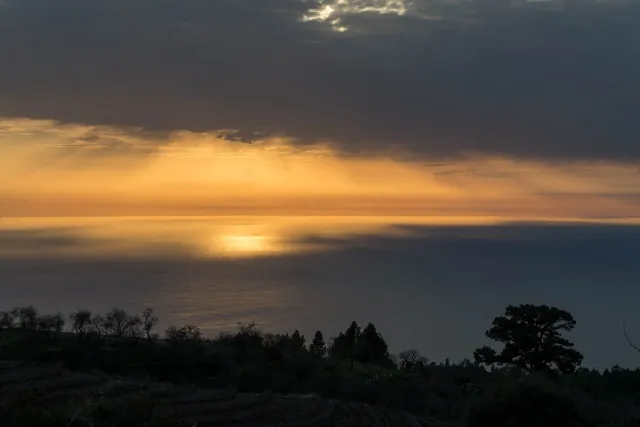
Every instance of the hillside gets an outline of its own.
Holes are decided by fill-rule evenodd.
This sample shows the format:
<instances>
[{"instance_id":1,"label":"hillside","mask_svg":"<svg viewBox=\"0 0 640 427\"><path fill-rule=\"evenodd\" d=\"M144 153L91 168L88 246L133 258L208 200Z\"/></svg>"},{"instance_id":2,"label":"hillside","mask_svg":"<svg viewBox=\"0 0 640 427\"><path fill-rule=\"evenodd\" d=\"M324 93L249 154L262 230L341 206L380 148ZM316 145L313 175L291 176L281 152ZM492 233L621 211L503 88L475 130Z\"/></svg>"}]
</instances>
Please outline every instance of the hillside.
<instances>
[{"instance_id":1,"label":"hillside","mask_svg":"<svg viewBox=\"0 0 640 427\"><path fill-rule=\"evenodd\" d=\"M288 427L338 426L343 427L380 426L425 427L432 424L401 411L335 400L325 399L309 395L287 396L268 393L238 393L232 390L218 391L184 387L163 383L109 376L104 374L71 372L52 365L43 366L13 362L0 362L0 414L6 427L32 425L81 427L117 426L184 426L188 427L223 426L277 426Z\"/></svg>"}]
</instances>

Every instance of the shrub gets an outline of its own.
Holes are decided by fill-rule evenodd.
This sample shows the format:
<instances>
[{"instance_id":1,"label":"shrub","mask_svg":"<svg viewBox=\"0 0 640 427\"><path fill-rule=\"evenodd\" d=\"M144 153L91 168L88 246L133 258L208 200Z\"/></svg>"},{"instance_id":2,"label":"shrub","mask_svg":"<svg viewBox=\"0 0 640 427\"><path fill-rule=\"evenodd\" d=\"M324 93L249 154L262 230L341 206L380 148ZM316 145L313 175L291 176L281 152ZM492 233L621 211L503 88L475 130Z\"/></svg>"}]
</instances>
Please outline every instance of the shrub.
<instances>
[{"instance_id":1,"label":"shrub","mask_svg":"<svg viewBox=\"0 0 640 427\"><path fill-rule=\"evenodd\" d=\"M66 426L71 416L71 411L69 407L64 405L43 405L43 396L35 390L31 390L16 393L14 392L0 397L0 418L2 427L24 427L28 426L49 427L62 427Z\"/></svg>"},{"instance_id":2,"label":"shrub","mask_svg":"<svg viewBox=\"0 0 640 427\"><path fill-rule=\"evenodd\" d=\"M124 427L154 427L158 426L169 427L182 427L187 425L178 419L173 417L159 415L156 411L157 406L154 399L144 393L137 395L122 398L108 399L99 401L86 410L86 415L84 418L91 421L91 425L95 427L109 427L113 426Z\"/></svg>"},{"instance_id":3,"label":"shrub","mask_svg":"<svg viewBox=\"0 0 640 427\"><path fill-rule=\"evenodd\" d=\"M498 390L492 398L479 400L470 410L468 416L468 426L473 427L536 427L559 426L568 427L575 426L580 417L578 406L572 397L556 386L550 380L534 376L530 376L518 381L502 390Z\"/></svg>"}]
</instances>

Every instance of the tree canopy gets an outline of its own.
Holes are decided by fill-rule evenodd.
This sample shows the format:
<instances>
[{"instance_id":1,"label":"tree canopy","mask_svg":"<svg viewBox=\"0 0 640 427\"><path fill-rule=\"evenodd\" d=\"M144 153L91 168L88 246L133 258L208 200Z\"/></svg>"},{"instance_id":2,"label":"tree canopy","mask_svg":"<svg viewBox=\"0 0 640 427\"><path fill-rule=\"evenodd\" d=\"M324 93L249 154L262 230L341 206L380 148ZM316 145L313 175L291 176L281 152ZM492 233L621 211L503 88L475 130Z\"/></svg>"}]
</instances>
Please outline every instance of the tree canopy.
<instances>
[{"instance_id":1,"label":"tree canopy","mask_svg":"<svg viewBox=\"0 0 640 427\"><path fill-rule=\"evenodd\" d=\"M312 342L309 347L309 352L319 357L324 357L327 351L324 339L322 332L318 330L315 334Z\"/></svg>"},{"instance_id":2,"label":"tree canopy","mask_svg":"<svg viewBox=\"0 0 640 427\"><path fill-rule=\"evenodd\" d=\"M333 358L349 360L352 368L355 362L366 364L374 364L382 366L392 364L385 340L372 323L368 323L363 331L357 323L353 321L347 330L334 338L332 343L328 350L329 355Z\"/></svg>"},{"instance_id":3,"label":"tree canopy","mask_svg":"<svg viewBox=\"0 0 640 427\"><path fill-rule=\"evenodd\" d=\"M473 353L476 362L488 365L509 365L523 369L528 372L547 370L565 373L573 372L581 364L583 356L573 348L574 344L562 336L562 332L572 331L576 323L573 317L569 312L553 307L542 305L523 304L518 306L508 305L505 311L505 315L495 318L490 329L486 331L486 336L492 340L504 343L504 347L499 355L494 349L486 346L478 349Z\"/></svg>"}]
</instances>

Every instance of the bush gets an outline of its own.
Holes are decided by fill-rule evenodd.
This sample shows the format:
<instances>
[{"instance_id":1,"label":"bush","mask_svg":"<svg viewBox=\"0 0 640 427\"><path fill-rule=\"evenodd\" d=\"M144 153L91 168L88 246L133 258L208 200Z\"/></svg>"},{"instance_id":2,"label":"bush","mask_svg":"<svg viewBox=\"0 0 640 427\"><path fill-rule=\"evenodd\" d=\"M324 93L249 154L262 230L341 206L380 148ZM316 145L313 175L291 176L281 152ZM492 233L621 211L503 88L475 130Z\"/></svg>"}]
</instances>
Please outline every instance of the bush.
<instances>
[{"instance_id":1,"label":"bush","mask_svg":"<svg viewBox=\"0 0 640 427\"><path fill-rule=\"evenodd\" d=\"M121 398L103 400L96 403L87 409L85 419L90 420L93 427L109 427L113 426L124 427L154 427L158 426L167 427L186 427L185 423L174 417L158 415L155 410L157 406L154 400L149 396L145 394L140 394L132 396Z\"/></svg>"},{"instance_id":2,"label":"bush","mask_svg":"<svg viewBox=\"0 0 640 427\"><path fill-rule=\"evenodd\" d=\"M578 406L573 398L555 385L549 380L533 376L518 381L502 390L498 390L492 398L479 400L469 411L467 424L471 427L538 427L557 426L568 427L575 426L580 418Z\"/></svg>"},{"instance_id":3,"label":"bush","mask_svg":"<svg viewBox=\"0 0 640 427\"><path fill-rule=\"evenodd\" d=\"M0 418L2 427L24 427L28 426L49 427L65 427L71 417L71 409L65 405L43 405L43 396L36 389L27 391L0 396Z\"/></svg>"}]
</instances>

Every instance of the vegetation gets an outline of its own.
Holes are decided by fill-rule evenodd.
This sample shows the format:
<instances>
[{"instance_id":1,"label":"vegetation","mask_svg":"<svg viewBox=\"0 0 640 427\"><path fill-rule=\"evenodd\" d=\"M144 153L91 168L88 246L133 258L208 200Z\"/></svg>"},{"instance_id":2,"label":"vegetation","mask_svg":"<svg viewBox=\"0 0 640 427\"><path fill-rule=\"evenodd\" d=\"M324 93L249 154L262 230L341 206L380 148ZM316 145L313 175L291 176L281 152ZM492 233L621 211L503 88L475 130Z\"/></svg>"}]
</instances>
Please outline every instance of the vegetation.
<instances>
[{"instance_id":1,"label":"vegetation","mask_svg":"<svg viewBox=\"0 0 640 427\"><path fill-rule=\"evenodd\" d=\"M205 337L196 325L169 326L161 339L155 329L159 320L151 308L135 315L116 308L102 315L79 309L70 315L40 315L34 307L20 307L0 313L0 359L81 372L101 372L107 376L127 377L146 384L150 381L219 390L229 390L239 394L314 396L313 405L343 405L337 411L344 414L354 410L349 402L373 405L380 411L371 416L376 419L391 419L404 411L427 425L512 426L631 426L640 424L640 368L633 371L617 367L603 372L581 368L582 356L564 335L577 325L570 313L553 307L526 305L506 307L504 316L496 317L486 336L504 345L501 351L486 346L475 351L473 361L431 363L415 349L404 350L396 357L390 354L385 340L371 322L362 329L355 320L342 332L326 341L321 331L317 331L309 344L300 332L274 334L261 331L255 323L239 324L237 333L223 333L216 337ZM5 425L66 425L78 409L68 402L41 402L26 389L25 394L13 392L0 404L0 417ZM156 417L157 398L147 398L136 401L146 409L126 410L131 403L120 402L114 396L100 407L82 410L91 425L180 425L174 420ZM0 370L0 393L16 382L14 370ZM307 416L316 421L323 419L315 408ZM307 407L296 401L299 409ZM38 410L25 410L37 406Z\"/></svg>"},{"instance_id":2,"label":"vegetation","mask_svg":"<svg viewBox=\"0 0 640 427\"><path fill-rule=\"evenodd\" d=\"M530 373L543 370L558 371L564 373L571 373L581 364L583 357L580 353L573 349L574 344L561 336L561 331L570 331L574 328L576 323L571 314L553 307L526 304L518 306L507 306L505 316L496 317L493 322L493 326L486 333L487 337L505 344L501 353L497 354L495 350L486 346L474 352L474 357L477 362L489 365L495 364L504 365L509 365L523 369Z\"/></svg>"},{"instance_id":3,"label":"vegetation","mask_svg":"<svg viewBox=\"0 0 640 427\"><path fill-rule=\"evenodd\" d=\"M165 383L143 382L133 379L115 379L102 375L60 371L39 367L35 370L26 366L11 367L11 375L3 374L10 367L0 363L0 388L7 393L0 400L0 418L4 426L99 427L177 427L232 426L236 427L262 425L289 427L296 426L308 426L313 427L332 426L423 427L424 423L410 414L389 408L377 407L343 401L333 401L310 395L286 396L273 393L240 393L235 390L208 390L176 386ZM30 389L25 390L18 378L28 381Z\"/></svg>"}]
</instances>

